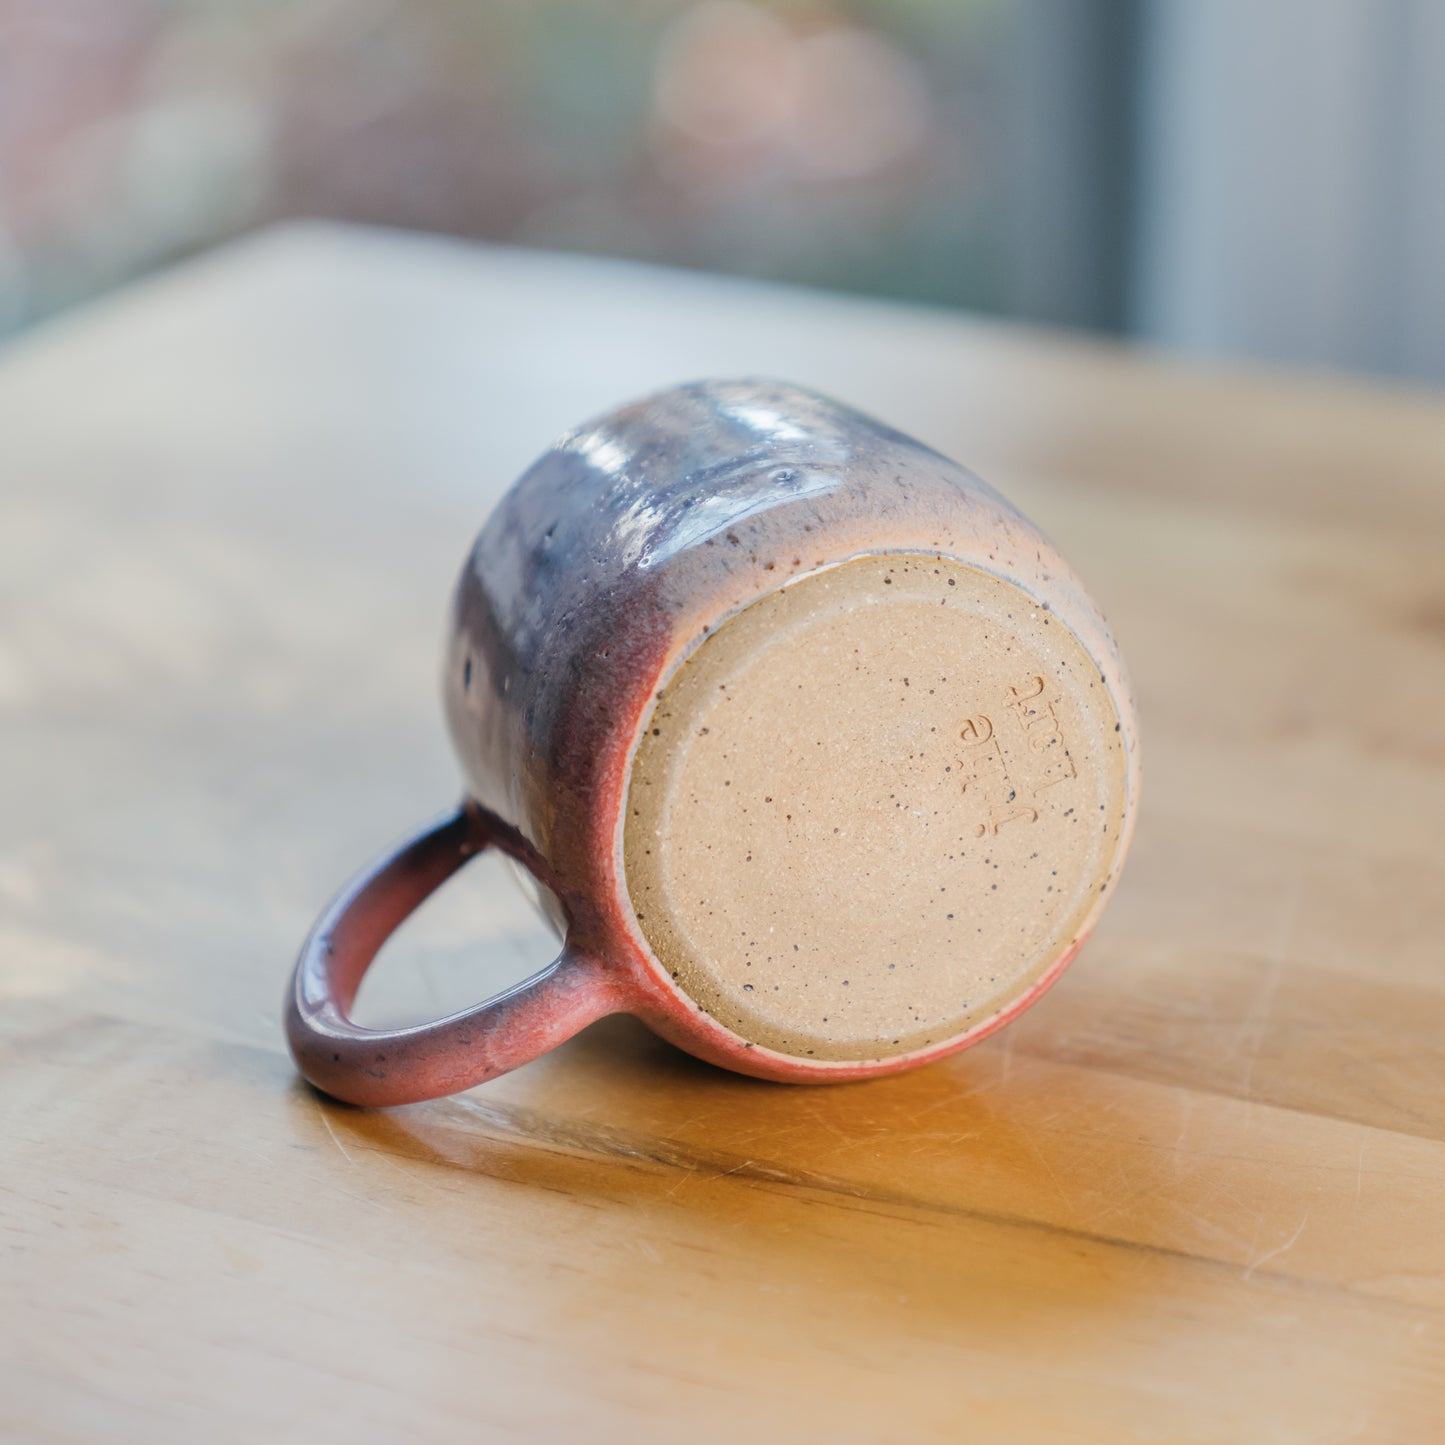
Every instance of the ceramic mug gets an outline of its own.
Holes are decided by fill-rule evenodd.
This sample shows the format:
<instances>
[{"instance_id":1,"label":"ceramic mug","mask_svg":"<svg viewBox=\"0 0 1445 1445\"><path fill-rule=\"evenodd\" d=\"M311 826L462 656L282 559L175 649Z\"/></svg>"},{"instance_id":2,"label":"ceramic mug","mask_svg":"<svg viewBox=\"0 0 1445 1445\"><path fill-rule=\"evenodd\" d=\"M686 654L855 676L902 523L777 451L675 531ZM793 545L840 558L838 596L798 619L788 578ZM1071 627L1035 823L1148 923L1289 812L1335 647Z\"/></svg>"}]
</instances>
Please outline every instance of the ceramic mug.
<instances>
[{"instance_id":1,"label":"ceramic mug","mask_svg":"<svg viewBox=\"0 0 1445 1445\"><path fill-rule=\"evenodd\" d=\"M444 675L445 712L466 779L467 799L358 877L319 919L298 960L288 1007L288 1038L302 1073L324 1092L361 1105L391 1105L466 1089L530 1060L604 1015L625 1010L695 1056L765 1079L817 1082L878 1076L932 1060L980 1040L1028 1006L1061 974L1098 918L1127 851L1139 790L1135 714L1117 647L1081 583L1038 530L981 480L922 444L820 396L787 385L748 381L685 385L607 414L559 441L510 490L481 531L457 584ZM347 1014L367 965L393 928L466 860L490 846L514 857L541 883L563 941L556 962L505 994L435 1023L380 1032L357 1027Z\"/></svg>"}]
</instances>

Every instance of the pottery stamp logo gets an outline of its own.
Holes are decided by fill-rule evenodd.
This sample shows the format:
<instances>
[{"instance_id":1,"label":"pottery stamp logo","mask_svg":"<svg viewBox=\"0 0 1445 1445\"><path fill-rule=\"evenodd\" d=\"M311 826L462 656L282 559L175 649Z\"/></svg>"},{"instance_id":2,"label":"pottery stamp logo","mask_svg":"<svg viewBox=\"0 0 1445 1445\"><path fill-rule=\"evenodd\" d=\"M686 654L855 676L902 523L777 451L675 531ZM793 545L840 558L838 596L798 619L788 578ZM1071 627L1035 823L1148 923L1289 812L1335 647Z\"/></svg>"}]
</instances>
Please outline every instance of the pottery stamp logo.
<instances>
[{"instance_id":1,"label":"pottery stamp logo","mask_svg":"<svg viewBox=\"0 0 1445 1445\"><path fill-rule=\"evenodd\" d=\"M975 835L996 834L1007 824L1017 821L1038 821L1038 809L1032 804L1048 789L1077 774L1067 749L1053 702L1045 698L1045 680L1033 675L1018 685L1007 688L1001 701L1003 718L1011 719L1038 765L1026 768L1031 784L1030 801L1024 801L1023 791L1012 777L991 718L981 714L966 720L959 735L964 745L965 789L982 802L987 821L976 826Z\"/></svg>"},{"instance_id":2,"label":"pottery stamp logo","mask_svg":"<svg viewBox=\"0 0 1445 1445\"><path fill-rule=\"evenodd\" d=\"M1031 753L1041 760L1043 767L1034 789L1035 796L1059 782L1076 776L1076 768L1064 742L1062 731L1052 701L1044 698L1045 684L1043 677L1034 675L1021 685L1007 689L1006 704L1023 727Z\"/></svg>"}]
</instances>

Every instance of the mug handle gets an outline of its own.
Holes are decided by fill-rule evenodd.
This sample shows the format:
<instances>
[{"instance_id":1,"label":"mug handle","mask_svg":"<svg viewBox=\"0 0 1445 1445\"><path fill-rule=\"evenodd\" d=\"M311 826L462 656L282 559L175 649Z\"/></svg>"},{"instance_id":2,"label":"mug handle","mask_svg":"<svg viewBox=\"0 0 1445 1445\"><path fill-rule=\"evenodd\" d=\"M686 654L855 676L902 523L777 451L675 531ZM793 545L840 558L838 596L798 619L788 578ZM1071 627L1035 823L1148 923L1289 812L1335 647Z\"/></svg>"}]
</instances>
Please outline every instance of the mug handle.
<instances>
[{"instance_id":1,"label":"mug handle","mask_svg":"<svg viewBox=\"0 0 1445 1445\"><path fill-rule=\"evenodd\" d=\"M316 922L298 957L286 1004L288 1043L300 1072L315 1087L343 1102L367 1106L397 1105L441 1096L472 1087L530 1061L622 1005L600 962L565 941L557 959L532 977L478 1005L434 1022L390 1030L363 1029L348 1016L362 978L381 946L414 909L473 857L492 845L518 859L543 881L536 855L516 832L470 799L414 834L354 877Z\"/></svg>"}]
</instances>

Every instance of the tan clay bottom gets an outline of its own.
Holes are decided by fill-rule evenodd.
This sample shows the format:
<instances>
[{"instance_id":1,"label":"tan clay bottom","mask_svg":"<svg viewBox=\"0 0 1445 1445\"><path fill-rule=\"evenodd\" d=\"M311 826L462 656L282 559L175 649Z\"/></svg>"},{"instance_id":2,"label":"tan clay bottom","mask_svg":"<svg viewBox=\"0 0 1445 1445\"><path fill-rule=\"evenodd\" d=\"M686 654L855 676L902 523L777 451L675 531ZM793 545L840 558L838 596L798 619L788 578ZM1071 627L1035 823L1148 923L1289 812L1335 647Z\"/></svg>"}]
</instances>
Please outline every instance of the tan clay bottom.
<instances>
[{"instance_id":1,"label":"tan clay bottom","mask_svg":"<svg viewBox=\"0 0 1445 1445\"><path fill-rule=\"evenodd\" d=\"M1125 810L1125 762L1117 714L1097 669L1070 631L1019 588L970 567L929 557L896 554L863 558L796 582L759 600L725 623L686 661L665 688L638 748L631 774L624 839L627 884L640 927L664 968L691 999L740 1037L783 1053L826 1060L872 1059L905 1053L962 1033L1017 1000L1075 940L1115 865Z\"/></svg>"}]
</instances>

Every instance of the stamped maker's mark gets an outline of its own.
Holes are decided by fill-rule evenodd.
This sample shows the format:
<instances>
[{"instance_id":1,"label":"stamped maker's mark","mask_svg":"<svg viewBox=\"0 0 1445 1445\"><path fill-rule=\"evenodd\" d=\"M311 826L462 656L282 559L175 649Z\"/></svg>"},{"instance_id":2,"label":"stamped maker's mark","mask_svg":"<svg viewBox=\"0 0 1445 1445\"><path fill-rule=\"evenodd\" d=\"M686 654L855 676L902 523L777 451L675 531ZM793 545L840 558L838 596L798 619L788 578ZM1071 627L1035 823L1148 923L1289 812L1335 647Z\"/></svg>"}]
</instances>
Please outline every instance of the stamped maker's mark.
<instances>
[{"instance_id":1,"label":"stamped maker's mark","mask_svg":"<svg viewBox=\"0 0 1445 1445\"><path fill-rule=\"evenodd\" d=\"M1076 775L1076 767L1068 751L1052 700L1045 699L1045 678L1035 675L1005 690L997 714L1021 732L1030 753L1040 761L1038 769L1029 769L1031 785L1028 803L1010 774L991 717L981 714L966 720L959 735L965 745L966 791L974 789L983 802L988 822L976 826L975 835L996 834L1007 824L1018 820L1038 821L1038 809L1033 805L1047 789Z\"/></svg>"}]
</instances>

